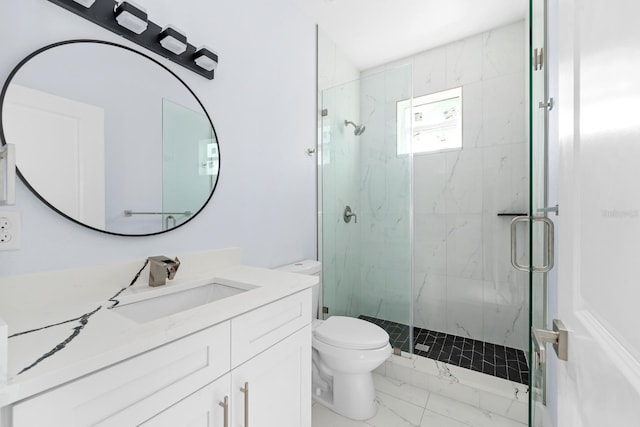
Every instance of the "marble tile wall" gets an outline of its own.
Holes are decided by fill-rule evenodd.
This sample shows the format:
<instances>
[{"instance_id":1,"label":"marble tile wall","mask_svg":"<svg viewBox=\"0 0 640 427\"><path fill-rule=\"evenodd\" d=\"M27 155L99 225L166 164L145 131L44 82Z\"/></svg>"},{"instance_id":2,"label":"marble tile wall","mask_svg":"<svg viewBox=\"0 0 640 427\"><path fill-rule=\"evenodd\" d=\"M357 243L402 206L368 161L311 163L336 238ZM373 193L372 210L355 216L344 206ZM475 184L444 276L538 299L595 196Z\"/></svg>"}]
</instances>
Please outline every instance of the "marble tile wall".
<instances>
[{"instance_id":1,"label":"marble tile wall","mask_svg":"<svg viewBox=\"0 0 640 427\"><path fill-rule=\"evenodd\" d=\"M397 102L411 97L411 67L403 66L360 78L360 117L367 130L358 139L360 150L359 184L360 196L358 224L360 241L360 312L354 315L367 315L409 325L411 316L411 224L411 160L409 156L397 156L397 131L396 116Z\"/></svg>"},{"instance_id":2,"label":"marble tile wall","mask_svg":"<svg viewBox=\"0 0 640 427\"><path fill-rule=\"evenodd\" d=\"M509 217L498 217L497 212L526 212L528 191L527 146L525 107L525 22L519 22L422 53L410 59L414 67L414 95L418 96L458 86L463 87L463 150L415 155L414 160L414 326L448 333L521 349L527 349L528 325L528 275L514 270L510 264Z\"/></svg>"},{"instance_id":3,"label":"marble tile wall","mask_svg":"<svg viewBox=\"0 0 640 427\"><path fill-rule=\"evenodd\" d=\"M528 183L525 107L525 25L522 21L424 52L404 60L362 73L359 80L323 92L323 103L330 107L330 115L322 120L323 146L322 182L324 198L322 212L324 301L332 305L331 314L364 315L409 324L412 313L414 326L521 349L527 349L528 326L527 275L511 268L509 260L509 217L497 217L497 212L525 212L527 207ZM396 124L395 113L397 101L459 86L463 86L463 150L415 155L412 168L410 160L395 155ZM344 118L367 125L365 133L359 137L343 125ZM358 224L342 222L342 211L347 203L358 215ZM400 66L411 63L413 71ZM412 176L414 198L410 198Z\"/></svg>"}]
</instances>

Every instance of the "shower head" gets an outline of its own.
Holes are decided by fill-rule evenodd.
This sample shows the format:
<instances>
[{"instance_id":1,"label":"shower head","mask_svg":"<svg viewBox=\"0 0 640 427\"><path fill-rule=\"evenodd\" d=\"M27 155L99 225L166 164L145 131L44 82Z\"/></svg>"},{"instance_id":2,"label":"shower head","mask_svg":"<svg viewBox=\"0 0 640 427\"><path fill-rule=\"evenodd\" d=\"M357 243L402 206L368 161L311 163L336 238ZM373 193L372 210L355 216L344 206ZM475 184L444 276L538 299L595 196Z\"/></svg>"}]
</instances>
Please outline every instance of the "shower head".
<instances>
[{"instance_id":1,"label":"shower head","mask_svg":"<svg viewBox=\"0 0 640 427\"><path fill-rule=\"evenodd\" d=\"M364 125L357 125L353 122L345 120L344 122L345 126L352 125L354 128L354 135L359 136L363 134L366 128Z\"/></svg>"}]
</instances>

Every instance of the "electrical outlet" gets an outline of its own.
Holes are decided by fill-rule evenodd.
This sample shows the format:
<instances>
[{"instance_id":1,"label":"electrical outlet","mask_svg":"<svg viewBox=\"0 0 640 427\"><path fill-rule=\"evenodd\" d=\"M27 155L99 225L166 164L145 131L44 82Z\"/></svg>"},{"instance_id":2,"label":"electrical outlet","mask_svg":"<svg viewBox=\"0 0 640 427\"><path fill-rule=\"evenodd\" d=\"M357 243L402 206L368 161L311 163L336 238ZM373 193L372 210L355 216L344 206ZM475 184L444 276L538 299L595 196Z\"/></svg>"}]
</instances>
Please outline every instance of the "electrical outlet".
<instances>
[{"instance_id":1,"label":"electrical outlet","mask_svg":"<svg viewBox=\"0 0 640 427\"><path fill-rule=\"evenodd\" d=\"M21 241L21 219L20 212L16 211L0 211L0 251L9 250L15 250L20 249Z\"/></svg>"}]
</instances>

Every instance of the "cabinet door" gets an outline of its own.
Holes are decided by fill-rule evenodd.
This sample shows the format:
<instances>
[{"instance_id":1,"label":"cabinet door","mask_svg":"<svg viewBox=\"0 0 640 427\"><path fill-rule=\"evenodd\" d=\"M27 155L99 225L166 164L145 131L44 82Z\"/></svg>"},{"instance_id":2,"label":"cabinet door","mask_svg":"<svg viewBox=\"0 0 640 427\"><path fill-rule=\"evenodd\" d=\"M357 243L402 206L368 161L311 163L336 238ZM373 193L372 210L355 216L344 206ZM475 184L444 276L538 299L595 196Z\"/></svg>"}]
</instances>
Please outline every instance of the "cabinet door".
<instances>
[{"instance_id":1,"label":"cabinet door","mask_svg":"<svg viewBox=\"0 0 640 427\"><path fill-rule=\"evenodd\" d=\"M230 382L230 373L226 375L205 387L188 396L140 425L146 427L228 427L229 423L225 424L225 416L230 418L230 404L229 400ZM225 408L221 404L225 404L225 396L227 399L227 413L225 414Z\"/></svg>"},{"instance_id":2,"label":"cabinet door","mask_svg":"<svg viewBox=\"0 0 640 427\"><path fill-rule=\"evenodd\" d=\"M268 427L311 427L311 325L307 326L241 365L232 371L232 394L233 426Z\"/></svg>"}]
</instances>

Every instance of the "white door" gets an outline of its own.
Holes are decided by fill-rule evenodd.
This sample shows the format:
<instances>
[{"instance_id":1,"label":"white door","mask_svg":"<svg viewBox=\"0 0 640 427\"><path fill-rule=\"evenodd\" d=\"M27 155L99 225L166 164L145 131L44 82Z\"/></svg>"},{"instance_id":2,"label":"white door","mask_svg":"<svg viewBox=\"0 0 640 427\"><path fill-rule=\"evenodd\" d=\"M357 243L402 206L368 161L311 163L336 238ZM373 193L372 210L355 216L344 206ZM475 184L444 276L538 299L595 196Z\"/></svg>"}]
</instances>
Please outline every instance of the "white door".
<instances>
[{"instance_id":1,"label":"white door","mask_svg":"<svg viewBox=\"0 0 640 427\"><path fill-rule=\"evenodd\" d=\"M105 163L104 140L104 109L12 83L8 89L2 113L6 140L16 145L16 162L22 175L44 200L48 201L56 209L75 220L99 229L105 229Z\"/></svg>"},{"instance_id":2,"label":"white door","mask_svg":"<svg viewBox=\"0 0 640 427\"><path fill-rule=\"evenodd\" d=\"M640 331L638 318L640 297L640 153L640 2L633 0L558 0L559 60L559 91L558 95L560 158L558 187L560 210L558 269L558 314L569 330L569 361L558 363L558 427L587 426L627 427L640 425Z\"/></svg>"}]
</instances>

